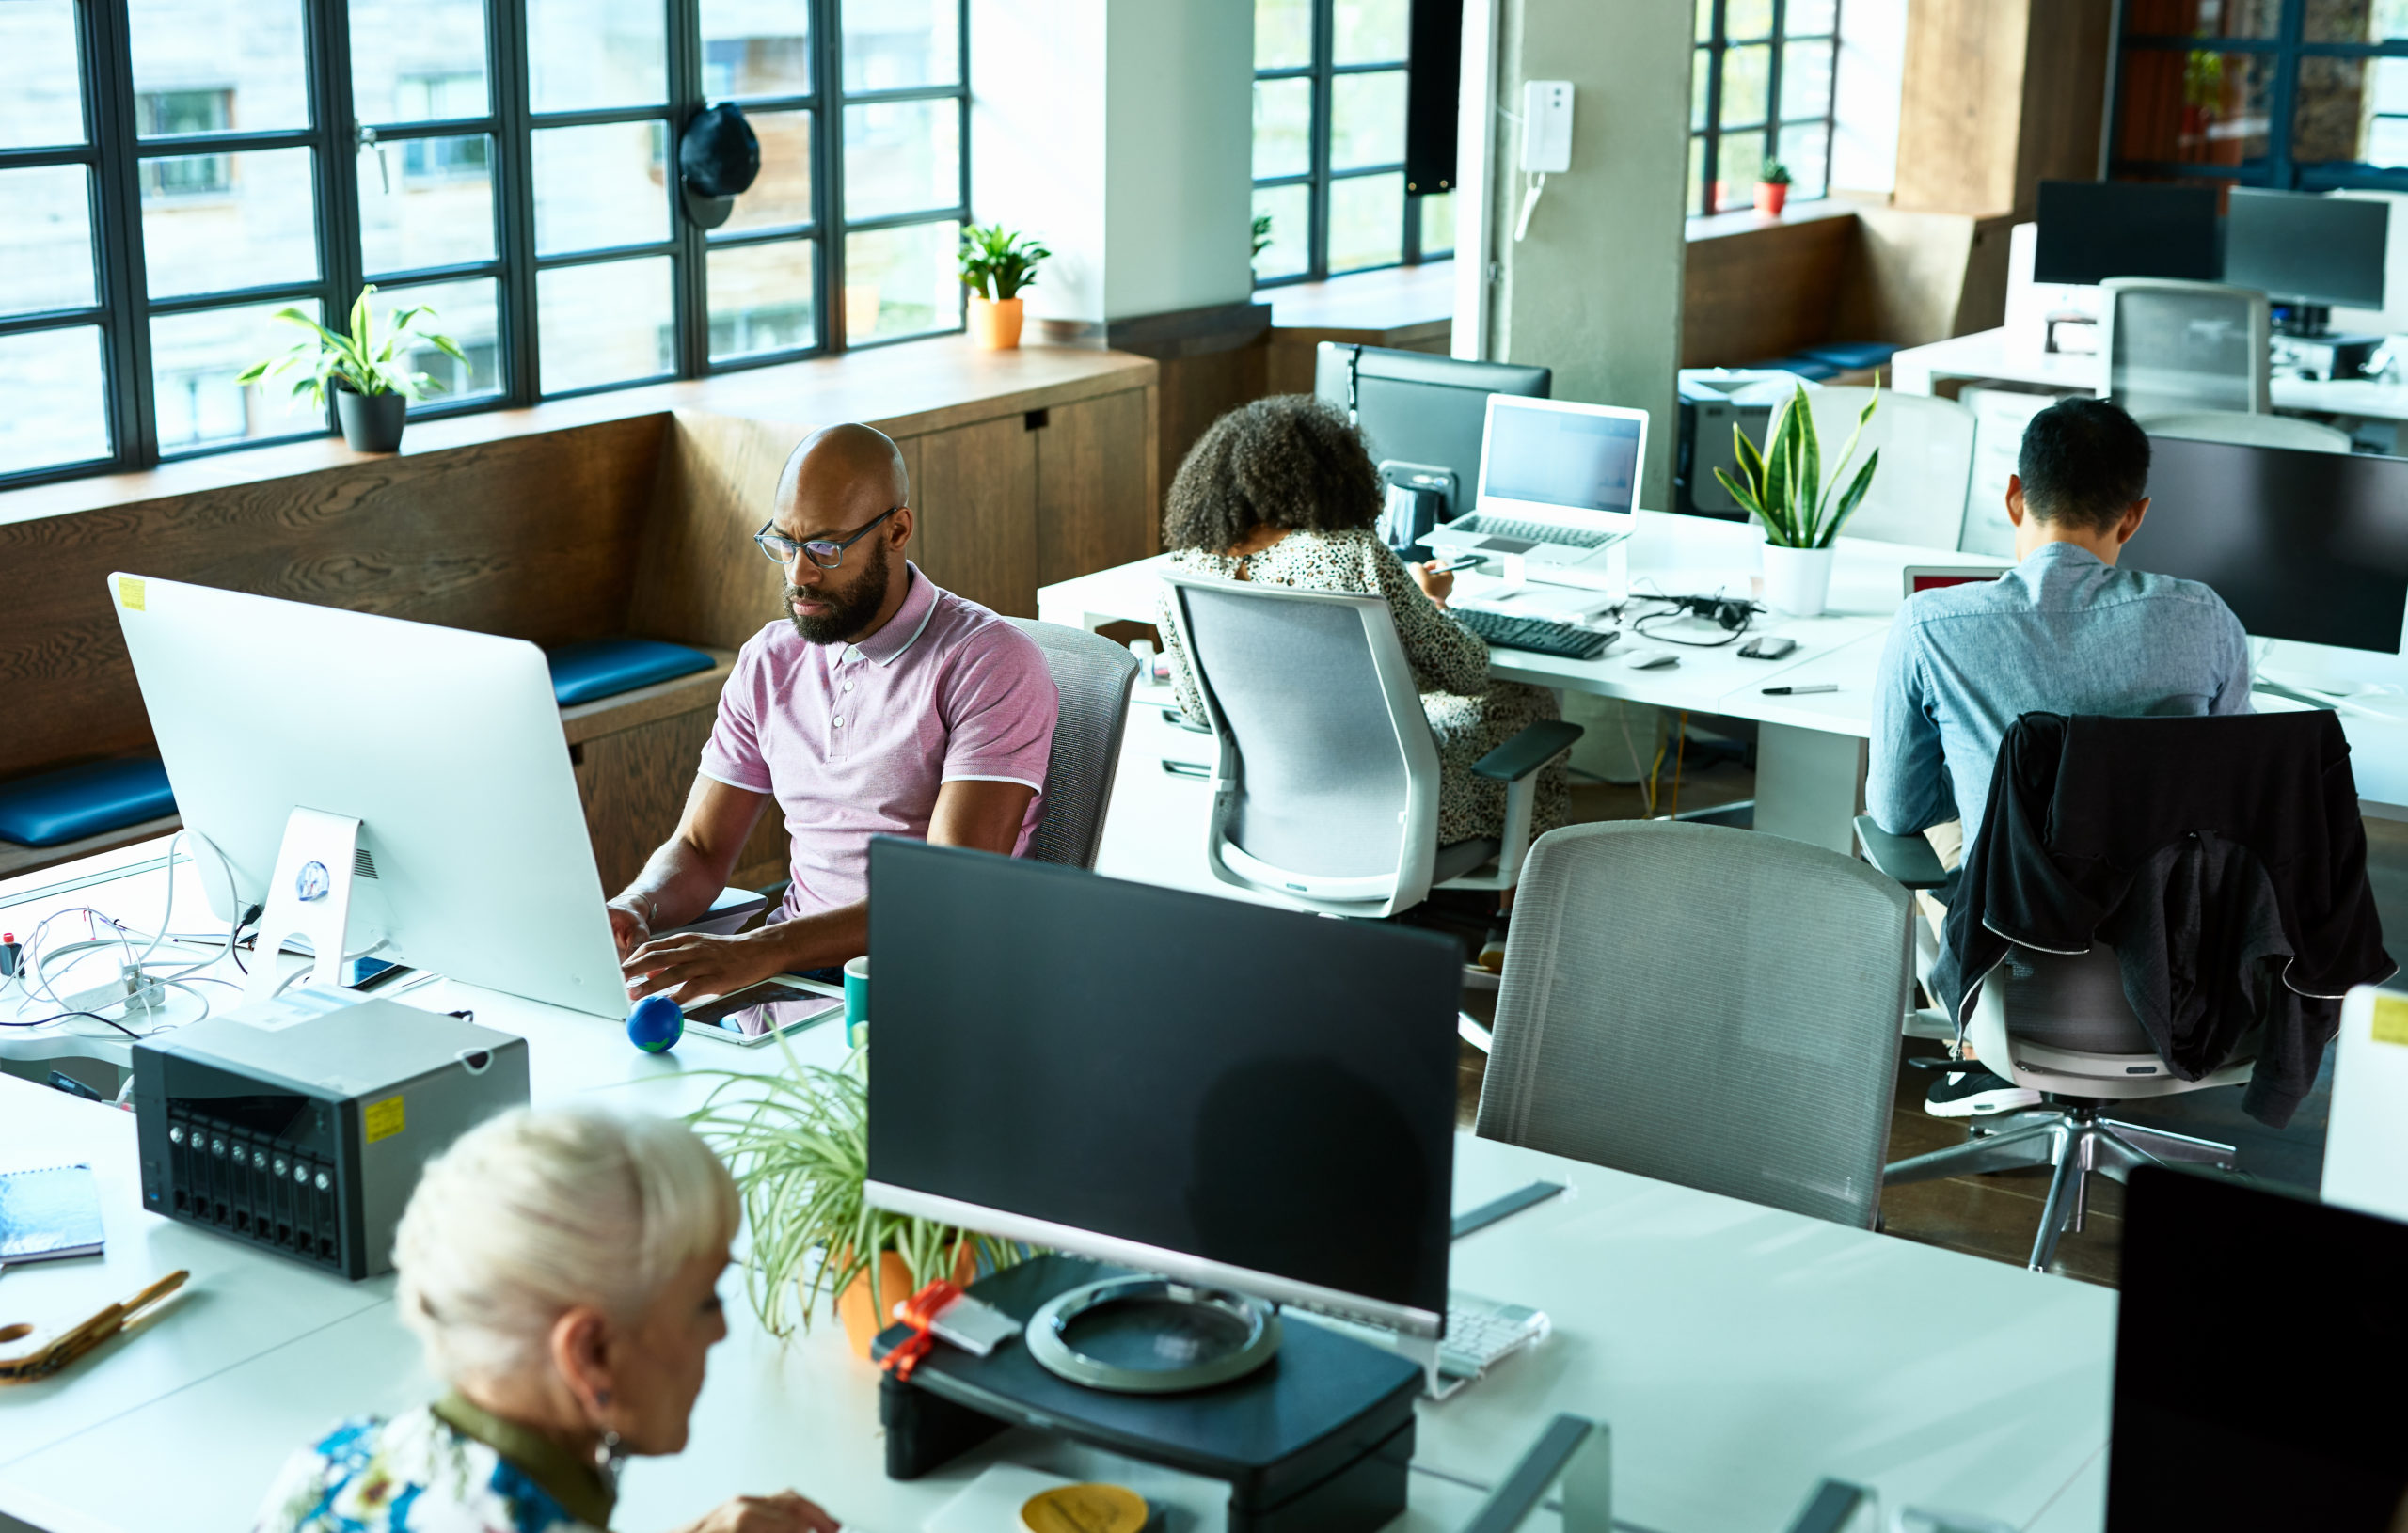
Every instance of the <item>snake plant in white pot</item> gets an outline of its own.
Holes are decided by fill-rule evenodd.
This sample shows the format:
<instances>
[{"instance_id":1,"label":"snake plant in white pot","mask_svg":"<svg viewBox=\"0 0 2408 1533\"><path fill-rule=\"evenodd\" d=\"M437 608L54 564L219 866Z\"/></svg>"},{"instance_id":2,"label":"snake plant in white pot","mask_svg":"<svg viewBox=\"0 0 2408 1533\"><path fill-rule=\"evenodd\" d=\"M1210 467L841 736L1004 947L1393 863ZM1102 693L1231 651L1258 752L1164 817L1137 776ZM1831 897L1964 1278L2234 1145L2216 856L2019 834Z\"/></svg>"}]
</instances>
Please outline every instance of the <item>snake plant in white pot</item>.
<instances>
[{"instance_id":1,"label":"snake plant in white pot","mask_svg":"<svg viewBox=\"0 0 2408 1533\"><path fill-rule=\"evenodd\" d=\"M1878 393L1866 402L1834 469L1827 479L1823 474L1820 443L1806 388L1802 383L1771 426L1767 449L1761 453L1739 428L1733 428L1738 477L1716 468L1716 479L1764 528L1765 600L1777 611L1798 616L1819 616L1827 604L1835 537L1869 492L1880 457L1877 450L1869 453L1851 480L1846 478L1863 429L1877 406Z\"/></svg>"}]
</instances>

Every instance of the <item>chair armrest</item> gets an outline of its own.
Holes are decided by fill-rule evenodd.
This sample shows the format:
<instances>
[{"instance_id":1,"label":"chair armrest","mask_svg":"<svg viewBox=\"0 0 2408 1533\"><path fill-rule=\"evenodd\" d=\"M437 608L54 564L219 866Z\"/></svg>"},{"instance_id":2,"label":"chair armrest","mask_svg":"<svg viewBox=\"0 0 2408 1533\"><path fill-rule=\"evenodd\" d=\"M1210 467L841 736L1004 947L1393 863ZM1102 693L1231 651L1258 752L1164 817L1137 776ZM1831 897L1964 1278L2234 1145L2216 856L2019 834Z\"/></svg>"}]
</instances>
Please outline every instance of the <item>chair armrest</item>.
<instances>
[{"instance_id":1,"label":"chair armrest","mask_svg":"<svg viewBox=\"0 0 2408 1533\"><path fill-rule=\"evenodd\" d=\"M1919 834L1901 836L1884 831L1870 815L1857 815L1854 821L1855 833L1868 861L1877 869L1910 891L1939 888L1947 881L1947 872L1928 841Z\"/></svg>"},{"instance_id":2,"label":"chair armrest","mask_svg":"<svg viewBox=\"0 0 2408 1533\"><path fill-rule=\"evenodd\" d=\"M1569 750L1585 733L1580 726L1559 720L1545 720L1530 725L1475 763L1471 769L1476 775L1494 780L1511 782L1529 776L1560 754Z\"/></svg>"}]
</instances>

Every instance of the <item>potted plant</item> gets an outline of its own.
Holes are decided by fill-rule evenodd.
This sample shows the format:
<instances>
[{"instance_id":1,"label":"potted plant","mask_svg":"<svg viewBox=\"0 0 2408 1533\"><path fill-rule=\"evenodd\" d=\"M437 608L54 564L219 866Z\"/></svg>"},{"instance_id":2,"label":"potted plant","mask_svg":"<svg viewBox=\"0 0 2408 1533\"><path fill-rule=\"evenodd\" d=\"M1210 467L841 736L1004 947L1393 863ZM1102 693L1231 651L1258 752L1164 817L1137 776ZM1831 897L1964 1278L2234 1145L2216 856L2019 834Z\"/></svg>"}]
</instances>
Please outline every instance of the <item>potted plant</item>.
<instances>
[{"instance_id":1,"label":"potted plant","mask_svg":"<svg viewBox=\"0 0 2408 1533\"><path fill-rule=\"evenodd\" d=\"M1782 213L1793 177L1786 165L1777 159L1767 158L1764 163L1754 192L1754 203L1758 213L1766 216L1778 216Z\"/></svg>"},{"instance_id":2,"label":"potted plant","mask_svg":"<svg viewBox=\"0 0 2408 1533\"><path fill-rule=\"evenodd\" d=\"M893 1306L938 1276L965 1282L978 1272L1012 1265L1022 1257L1018 1245L931 1222L871 1208L866 1202L866 1050L857 1050L839 1070L803 1065L786 1051L784 1069L766 1076L716 1070L721 1081L689 1120L728 1162L743 1200L749 1242L745 1260L748 1295L766 1330L784 1338L808 1327L823 1298L832 1302L855 1353L866 1359L877 1334L890 1323Z\"/></svg>"},{"instance_id":3,"label":"potted plant","mask_svg":"<svg viewBox=\"0 0 2408 1533\"><path fill-rule=\"evenodd\" d=\"M1734 427L1734 444L1740 473L1736 479L1719 467L1714 475L1731 496L1764 527L1765 599L1774 609L1796 616L1819 616L1827 601L1835 536L1867 494L1878 463L1878 450L1871 452L1843 491L1839 487L1864 427L1878 404L1877 392L1866 402L1835 469L1828 480L1822 475L1820 444L1803 383L1771 426L1768 450L1760 454L1742 430Z\"/></svg>"},{"instance_id":4,"label":"potted plant","mask_svg":"<svg viewBox=\"0 0 2408 1533\"><path fill-rule=\"evenodd\" d=\"M959 254L960 280L971 290L968 321L970 333L979 345L993 349L1009 349L1018 346L1023 319L1021 292L1034 283L1037 266L1053 253L1044 245L995 225L983 228L973 225L963 228Z\"/></svg>"},{"instance_id":5,"label":"potted plant","mask_svg":"<svg viewBox=\"0 0 2408 1533\"><path fill-rule=\"evenodd\" d=\"M451 338L420 328L435 315L431 307L414 306L395 310L380 336L370 303L375 285L364 286L351 309L347 334L336 334L296 308L282 308L274 317L309 333L284 355L256 364L237 376L245 386L297 370L302 375L294 382L287 405L305 396L323 411L326 390L333 388L338 418L346 441L356 451L398 452L408 403L441 387L425 374L408 371L407 359L410 347L422 342L466 363L467 356Z\"/></svg>"},{"instance_id":6,"label":"potted plant","mask_svg":"<svg viewBox=\"0 0 2408 1533\"><path fill-rule=\"evenodd\" d=\"M1251 249L1250 260L1258 260L1262 253L1275 243L1273 232L1273 214L1267 212L1255 213L1251 227Z\"/></svg>"}]
</instances>

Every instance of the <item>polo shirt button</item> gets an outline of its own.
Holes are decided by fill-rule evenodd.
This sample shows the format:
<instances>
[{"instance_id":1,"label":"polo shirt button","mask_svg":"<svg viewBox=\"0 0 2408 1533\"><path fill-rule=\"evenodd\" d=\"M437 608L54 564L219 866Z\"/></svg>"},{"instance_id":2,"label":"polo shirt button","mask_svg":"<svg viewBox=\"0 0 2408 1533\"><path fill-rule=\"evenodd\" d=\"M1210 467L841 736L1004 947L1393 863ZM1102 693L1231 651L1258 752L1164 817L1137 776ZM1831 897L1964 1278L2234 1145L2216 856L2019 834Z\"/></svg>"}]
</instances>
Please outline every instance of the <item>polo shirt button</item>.
<instances>
[{"instance_id":1,"label":"polo shirt button","mask_svg":"<svg viewBox=\"0 0 2408 1533\"><path fill-rule=\"evenodd\" d=\"M848 693L854 689L854 682L848 681L844 684L843 690Z\"/></svg>"},{"instance_id":2,"label":"polo shirt button","mask_svg":"<svg viewBox=\"0 0 2408 1533\"><path fill-rule=\"evenodd\" d=\"M843 716L840 715L833 717L832 723L834 727L841 727L844 722Z\"/></svg>"}]
</instances>

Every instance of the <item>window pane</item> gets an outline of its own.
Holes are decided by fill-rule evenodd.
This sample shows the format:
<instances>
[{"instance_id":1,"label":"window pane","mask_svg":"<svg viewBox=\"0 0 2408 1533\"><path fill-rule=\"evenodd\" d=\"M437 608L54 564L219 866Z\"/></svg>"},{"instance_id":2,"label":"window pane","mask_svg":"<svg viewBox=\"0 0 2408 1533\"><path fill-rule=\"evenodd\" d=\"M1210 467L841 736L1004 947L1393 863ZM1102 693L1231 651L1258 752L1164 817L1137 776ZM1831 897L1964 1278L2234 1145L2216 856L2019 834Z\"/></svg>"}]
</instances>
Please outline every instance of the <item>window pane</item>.
<instances>
[{"instance_id":1,"label":"window pane","mask_svg":"<svg viewBox=\"0 0 2408 1533\"><path fill-rule=\"evenodd\" d=\"M1334 181L1330 191L1329 270L1334 273L1402 261L1403 179L1401 173Z\"/></svg>"},{"instance_id":2,"label":"window pane","mask_svg":"<svg viewBox=\"0 0 2408 1533\"><path fill-rule=\"evenodd\" d=\"M1783 20L1785 36L1793 39L1813 36L1827 36L1835 32L1837 22L1837 0L1788 0Z\"/></svg>"},{"instance_id":3,"label":"window pane","mask_svg":"<svg viewBox=\"0 0 2408 1533\"><path fill-rule=\"evenodd\" d=\"M110 450L105 409L102 330L94 325L0 337L0 476L105 457Z\"/></svg>"},{"instance_id":4,"label":"window pane","mask_svg":"<svg viewBox=\"0 0 2408 1533\"><path fill-rule=\"evenodd\" d=\"M1769 37L1772 29L1772 0L1728 0L1725 10L1725 40L1733 41L1744 41Z\"/></svg>"},{"instance_id":5,"label":"window pane","mask_svg":"<svg viewBox=\"0 0 2408 1533\"><path fill-rule=\"evenodd\" d=\"M1310 170L1310 123L1312 82L1305 77L1256 82L1254 86L1253 176L1257 179L1303 174Z\"/></svg>"},{"instance_id":6,"label":"window pane","mask_svg":"<svg viewBox=\"0 0 2408 1533\"><path fill-rule=\"evenodd\" d=\"M484 0L349 0L355 114L358 121L373 124L478 118L487 115Z\"/></svg>"},{"instance_id":7,"label":"window pane","mask_svg":"<svg viewBox=\"0 0 2408 1533\"><path fill-rule=\"evenodd\" d=\"M662 0L526 0L532 110L542 113L647 105L664 102L666 85L666 7Z\"/></svg>"},{"instance_id":8,"label":"window pane","mask_svg":"<svg viewBox=\"0 0 2408 1533\"><path fill-rule=\"evenodd\" d=\"M1765 134L1760 131L1722 134L1719 142L1715 211L1747 208L1752 203L1753 192L1766 154Z\"/></svg>"},{"instance_id":9,"label":"window pane","mask_svg":"<svg viewBox=\"0 0 2408 1533\"><path fill-rule=\"evenodd\" d=\"M413 345L408 357L410 371L428 376L428 396L411 406L415 410L501 392L497 282L492 278L482 278L378 290L372 302L380 329L388 325L396 309L423 306L432 310L415 325L416 334L447 336L468 356L466 364L431 344Z\"/></svg>"},{"instance_id":10,"label":"window pane","mask_svg":"<svg viewBox=\"0 0 2408 1533\"><path fill-rule=\"evenodd\" d=\"M313 150L299 148L143 160L141 164L141 219L149 293L159 298L316 279L319 274L314 220Z\"/></svg>"},{"instance_id":11,"label":"window pane","mask_svg":"<svg viewBox=\"0 0 2408 1533\"><path fill-rule=\"evenodd\" d=\"M1257 242L1269 241L1254 258L1253 270L1257 282L1302 274L1309 269L1309 188L1301 184L1270 188L1257 188L1253 194L1253 211L1258 225L1267 215L1271 221L1266 231L1256 235Z\"/></svg>"},{"instance_id":12,"label":"window pane","mask_svg":"<svg viewBox=\"0 0 2408 1533\"><path fill-rule=\"evenodd\" d=\"M1713 37L1713 16L1715 0L1696 0L1694 10L1694 40L1700 43L1711 42Z\"/></svg>"},{"instance_id":13,"label":"window pane","mask_svg":"<svg viewBox=\"0 0 2408 1533\"><path fill-rule=\"evenodd\" d=\"M959 80L960 42L958 0L853 0L841 6L844 89L849 93L954 84Z\"/></svg>"},{"instance_id":14,"label":"window pane","mask_svg":"<svg viewBox=\"0 0 2408 1533\"><path fill-rule=\"evenodd\" d=\"M1403 159L1407 77L1402 70L1374 73L1336 76L1332 83L1331 164L1334 170L1398 163Z\"/></svg>"},{"instance_id":15,"label":"window pane","mask_svg":"<svg viewBox=\"0 0 2408 1533\"><path fill-rule=\"evenodd\" d=\"M1693 136L1690 145L1686 208L1690 215L1702 215L1715 211L1706 201L1703 173L1705 142L1703 136Z\"/></svg>"},{"instance_id":16,"label":"window pane","mask_svg":"<svg viewBox=\"0 0 2408 1533\"><path fill-rule=\"evenodd\" d=\"M83 143L85 135L73 0L17 0L0 7L0 149Z\"/></svg>"},{"instance_id":17,"label":"window pane","mask_svg":"<svg viewBox=\"0 0 2408 1533\"><path fill-rule=\"evenodd\" d=\"M150 321L151 365L160 447L165 452L256 437L287 435L325 430L325 419L305 399L293 400L289 377L246 387L233 381L238 373L258 361L281 355L307 336L299 327L273 321L276 311L290 306L315 319L323 317L315 299L293 304L279 301L160 317Z\"/></svg>"},{"instance_id":18,"label":"window pane","mask_svg":"<svg viewBox=\"0 0 2408 1533\"><path fill-rule=\"evenodd\" d=\"M495 246L490 171L490 140L483 134L388 141L360 152L357 174L364 261L368 274L413 270L492 260Z\"/></svg>"},{"instance_id":19,"label":"window pane","mask_svg":"<svg viewBox=\"0 0 2408 1533\"><path fill-rule=\"evenodd\" d=\"M1435 260L1451 254L1454 246L1454 193L1427 194L1420 198L1420 251L1423 261Z\"/></svg>"},{"instance_id":20,"label":"window pane","mask_svg":"<svg viewBox=\"0 0 2408 1533\"><path fill-rule=\"evenodd\" d=\"M1779 157L1793 175L1790 197L1793 200L1818 198L1826 194L1827 158L1830 132L1825 122L1785 124L1781 130Z\"/></svg>"},{"instance_id":21,"label":"window pane","mask_svg":"<svg viewBox=\"0 0 2408 1533\"><path fill-rule=\"evenodd\" d=\"M1261 70L1308 67L1312 62L1312 0L1255 0L1255 69Z\"/></svg>"},{"instance_id":22,"label":"window pane","mask_svg":"<svg viewBox=\"0 0 2408 1533\"><path fill-rule=\"evenodd\" d=\"M797 240L713 250L707 259L709 356L714 362L806 347L815 343L814 286L815 241Z\"/></svg>"},{"instance_id":23,"label":"window pane","mask_svg":"<svg viewBox=\"0 0 2408 1533\"><path fill-rule=\"evenodd\" d=\"M864 219L895 213L958 206L962 200L958 139L960 109L956 100L946 99L884 103L844 109L845 213L848 219Z\"/></svg>"},{"instance_id":24,"label":"window pane","mask_svg":"<svg viewBox=\"0 0 2408 1533\"><path fill-rule=\"evenodd\" d=\"M1408 0L1334 0L1333 62L1338 65L1404 61L1409 54Z\"/></svg>"},{"instance_id":25,"label":"window pane","mask_svg":"<svg viewBox=\"0 0 2408 1533\"><path fill-rule=\"evenodd\" d=\"M2122 109L2116 153L2121 159L2190 162L2238 166L2265 159L2274 81L2274 59L2253 55L2136 48L2123 52ZM2302 114L2311 114L2310 99L2317 94L2310 67L2330 61L2302 60L2300 89ZM2323 158L2321 144L2294 145L2295 155L2303 160ZM2353 119L2341 136L2354 137Z\"/></svg>"},{"instance_id":26,"label":"window pane","mask_svg":"<svg viewBox=\"0 0 2408 1533\"><path fill-rule=\"evenodd\" d=\"M665 256L542 270L538 275L538 322L543 389L549 394L657 376L674 370L674 324L672 304L672 261Z\"/></svg>"},{"instance_id":27,"label":"window pane","mask_svg":"<svg viewBox=\"0 0 2408 1533\"><path fill-rule=\"evenodd\" d=\"M2125 31L2135 34L2165 36L2221 36L2271 39L2278 36L2283 0L2128 0L2121 9ZM2312 5L2307 8L2306 35L2309 40L2360 40L2354 36L2366 20L2366 0L2344 0L2338 5ZM2376 0L2378 9L2386 1Z\"/></svg>"},{"instance_id":28,"label":"window pane","mask_svg":"<svg viewBox=\"0 0 2408 1533\"><path fill-rule=\"evenodd\" d=\"M1818 41L1790 45L1783 50L1781 115L1785 119L1828 117L1833 109L1832 86L1833 47L1830 43Z\"/></svg>"},{"instance_id":29,"label":"window pane","mask_svg":"<svg viewBox=\"0 0 2408 1533\"><path fill-rule=\"evenodd\" d=\"M761 149L761 170L752 187L737 198L730 218L714 235L761 229L806 225L813 220L811 171L811 112L800 110L748 114Z\"/></svg>"},{"instance_id":30,"label":"window pane","mask_svg":"<svg viewBox=\"0 0 2408 1533\"><path fill-rule=\"evenodd\" d=\"M665 164L665 125L656 120L536 131L533 134L536 243L541 255L660 242L670 236Z\"/></svg>"},{"instance_id":31,"label":"window pane","mask_svg":"<svg viewBox=\"0 0 2408 1533\"><path fill-rule=\"evenodd\" d=\"M301 0L129 0L133 81L136 98L138 130L144 136L217 128L246 132L305 128L310 125L305 34ZM214 105L195 102L196 98L217 98ZM216 120L195 120L195 112Z\"/></svg>"},{"instance_id":32,"label":"window pane","mask_svg":"<svg viewBox=\"0 0 2408 1533\"><path fill-rule=\"evenodd\" d=\"M0 222L0 315L88 307L96 303L89 217L88 172L83 166L60 166L0 172L0 207L9 211Z\"/></svg>"},{"instance_id":33,"label":"window pane","mask_svg":"<svg viewBox=\"0 0 2408 1533\"><path fill-rule=\"evenodd\" d=\"M1690 128L1693 133L1702 131L1710 125L1707 115L1710 101L1713 54L1710 49L1700 48L1693 51Z\"/></svg>"},{"instance_id":34,"label":"window pane","mask_svg":"<svg viewBox=\"0 0 2408 1533\"><path fill-rule=\"evenodd\" d=\"M1766 119L1771 48L1768 44L1729 49L1724 55L1719 122L1725 127L1761 123Z\"/></svg>"},{"instance_id":35,"label":"window pane","mask_svg":"<svg viewBox=\"0 0 2408 1533\"><path fill-rule=\"evenodd\" d=\"M2309 56L2300 59L2291 152L2302 163L2338 161L2390 166L2401 165L2403 114L2408 114L2408 58L2353 59Z\"/></svg>"},{"instance_id":36,"label":"window pane","mask_svg":"<svg viewBox=\"0 0 2408 1533\"><path fill-rule=\"evenodd\" d=\"M960 225L949 221L848 235L846 249L845 323L848 339L852 343L958 327L965 291L958 280L956 259Z\"/></svg>"},{"instance_id":37,"label":"window pane","mask_svg":"<svg viewBox=\"0 0 2408 1533\"><path fill-rule=\"evenodd\" d=\"M801 95L810 92L809 7L801 0L702 0L703 90L709 101Z\"/></svg>"}]
</instances>

